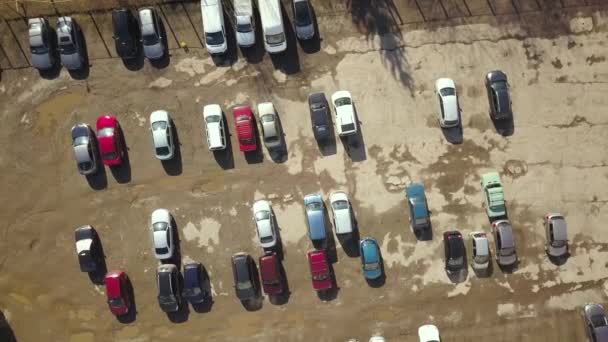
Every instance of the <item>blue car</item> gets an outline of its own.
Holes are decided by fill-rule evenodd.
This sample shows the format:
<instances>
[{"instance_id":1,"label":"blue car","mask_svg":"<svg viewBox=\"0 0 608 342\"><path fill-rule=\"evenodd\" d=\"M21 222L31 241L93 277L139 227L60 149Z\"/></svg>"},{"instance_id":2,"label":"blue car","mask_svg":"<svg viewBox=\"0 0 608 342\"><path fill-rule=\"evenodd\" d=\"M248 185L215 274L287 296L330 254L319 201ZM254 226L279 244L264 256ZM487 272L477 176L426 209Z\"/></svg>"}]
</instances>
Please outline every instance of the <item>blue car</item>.
<instances>
[{"instance_id":1,"label":"blue car","mask_svg":"<svg viewBox=\"0 0 608 342\"><path fill-rule=\"evenodd\" d=\"M308 225L308 235L312 241L322 241L326 239L326 230L325 213L324 204L322 198L320 194L309 194L304 197L304 202L307 225Z\"/></svg>"},{"instance_id":2,"label":"blue car","mask_svg":"<svg viewBox=\"0 0 608 342\"><path fill-rule=\"evenodd\" d=\"M407 200L410 214L409 219L411 228L414 233L418 233L426 229L430 229L430 220L428 207L423 185L418 183L414 183L405 188L405 193Z\"/></svg>"},{"instance_id":3,"label":"blue car","mask_svg":"<svg viewBox=\"0 0 608 342\"><path fill-rule=\"evenodd\" d=\"M363 274L366 279L375 279L379 278L382 274L382 269L380 259L380 254L378 245L375 239L370 237L366 237L359 241L360 254L362 265Z\"/></svg>"}]
</instances>

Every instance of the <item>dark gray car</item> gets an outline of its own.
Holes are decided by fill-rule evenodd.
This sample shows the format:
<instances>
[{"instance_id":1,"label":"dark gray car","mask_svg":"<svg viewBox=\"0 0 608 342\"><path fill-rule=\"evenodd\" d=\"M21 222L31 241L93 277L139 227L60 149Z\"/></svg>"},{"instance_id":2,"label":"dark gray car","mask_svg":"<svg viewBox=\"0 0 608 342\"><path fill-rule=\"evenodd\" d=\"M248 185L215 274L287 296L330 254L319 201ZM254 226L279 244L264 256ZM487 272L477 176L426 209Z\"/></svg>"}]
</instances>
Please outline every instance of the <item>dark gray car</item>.
<instances>
[{"instance_id":1,"label":"dark gray car","mask_svg":"<svg viewBox=\"0 0 608 342\"><path fill-rule=\"evenodd\" d=\"M44 18L32 18L28 20L29 30L29 41L31 56L32 66L40 70L46 70L51 69L55 66L56 62L54 46L48 21Z\"/></svg>"},{"instance_id":2,"label":"dark gray car","mask_svg":"<svg viewBox=\"0 0 608 342\"><path fill-rule=\"evenodd\" d=\"M309 95L308 100L311 118L312 127L315 138L316 139L321 141L329 138L331 129L329 121L329 109L327 99L323 93L314 93Z\"/></svg>"},{"instance_id":3,"label":"dark gray car","mask_svg":"<svg viewBox=\"0 0 608 342\"><path fill-rule=\"evenodd\" d=\"M259 281L256 264L248 254L242 253L238 253L232 256L232 268L233 272L236 296L242 301L253 299L257 297L259 293Z\"/></svg>"},{"instance_id":4,"label":"dark gray car","mask_svg":"<svg viewBox=\"0 0 608 342\"><path fill-rule=\"evenodd\" d=\"M57 23L57 34L58 46L60 54L61 64L69 70L78 70L83 68L84 64L83 45L82 47L83 42L80 29L75 21L70 17L59 17Z\"/></svg>"},{"instance_id":5,"label":"dark gray car","mask_svg":"<svg viewBox=\"0 0 608 342\"><path fill-rule=\"evenodd\" d=\"M489 72L486 76L486 84L491 116L496 120L501 120L508 119L512 116L511 107L511 102L509 94L507 78L506 74L499 70Z\"/></svg>"},{"instance_id":6,"label":"dark gray car","mask_svg":"<svg viewBox=\"0 0 608 342\"><path fill-rule=\"evenodd\" d=\"M175 312L180 309L181 301L181 297L179 287L179 279L177 266L173 264L163 264L157 267L157 284L159 293L157 298L161 309L165 312Z\"/></svg>"},{"instance_id":7,"label":"dark gray car","mask_svg":"<svg viewBox=\"0 0 608 342\"><path fill-rule=\"evenodd\" d=\"M303 40L307 40L313 38L315 34L315 31L311 6L309 0L293 0L294 23L296 34L298 39Z\"/></svg>"},{"instance_id":8,"label":"dark gray car","mask_svg":"<svg viewBox=\"0 0 608 342\"><path fill-rule=\"evenodd\" d=\"M492 225L492 230L494 237L496 249L496 259L498 264L502 266L511 266L517 262L517 258L515 242L512 227L508 220L497 220Z\"/></svg>"},{"instance_id":9,"label":"dark gray car","mask_svg":"<svg viewBox=\"0 0 608 342\"><path fill-rule=\"evenodd\" d=\"M587 334L590 341L597 342L608 342L608 321L604 309L600 304L590 303L585 306L583 312L583 317L585 321L586 329Z\"/></svg>"},{"instance_id":10,"label":"dark gray car","mask_svg":"<svg viewBox=\"0 0 608 342\"><path fill-rule=\"evenodd\" d=\"M203 270L202 264L198 262L191 262L184 265L183 267L184 287L182 291L182 297L193 305L203 303L210 298L206 284L208 281Z\"/></svg>"},{"instance_id":11,"label":"dark gray car","mask_svg":"<svg viewBox=\"0 0 608 342\"><path fill-rule=\"evenodd\" d=\"M146 58L153 60L159 59L163 57L165 52L165 44L160 29L160 20L156 12L153 8L141 8L138 14L139 18L140 30L142 36L141 41L142 41L144 54Z\"/></svg>"},{"instance_id":12,"label":"dark gray car","mask_svg":"<svg viewBox=\"0 0 608 342\"><path fill-rule=\"evenodd\" d=\"M71 132L72 144L79 173L83 175L89 175L96 172L99 164L98 157L97 141L94 133L89 125L82 123L83 124L78 124L72 127Z\"/></svg>"}]
</instances>

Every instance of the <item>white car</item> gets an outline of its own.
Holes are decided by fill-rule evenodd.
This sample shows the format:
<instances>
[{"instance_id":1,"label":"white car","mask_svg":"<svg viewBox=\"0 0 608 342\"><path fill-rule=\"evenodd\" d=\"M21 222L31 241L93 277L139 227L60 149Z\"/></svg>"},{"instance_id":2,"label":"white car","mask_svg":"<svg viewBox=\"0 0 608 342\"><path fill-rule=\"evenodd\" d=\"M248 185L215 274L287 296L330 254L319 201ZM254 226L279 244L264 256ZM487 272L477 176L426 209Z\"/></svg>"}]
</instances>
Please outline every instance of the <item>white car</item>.
<instances>
[{"instance_id":1,"label":"white car","mask_svg":"<svg viewBox=\"0 0 608 342\"><path fill-rule=\"evenodd\" d=\"M380 336L372 336L369 341L370 342L384 342L386 341L384 337Z\"/></svg>"},{"instance_id":2,"label":"white car","mask_svg":"<svg viewBox=\"0 0 608 342\"><path fill-rule=\"evenodd\" d=\"M453 80L448 78L440 78L435 83L435 92L438 97L438 106L439 122L441 127L446 128L455 127L459 125L459 119L458 104L455 85Z\"/></svg>"},{"instance_id":3,"label":"white car","mask_svg":"<svg viewBox=\"0 0 608 342\"><path fill-rule=\"evenodd\" d=\"M156 158L160 160L168 160L173 158L175 148L173 138L173 131L171 125L171 120L167 111L163 110L158 110L151 113L150 118L150 127L152 134L154 149Z\"/></svg>"},{"instance_id":4,"label":"white car","mask_svg":"<svg viewBox=\"0 0 608 342\"><path fill-rule=\"evenodd\" d=\"M203 122L206 134L209 150L222 150L226 148L226 139L223 118L221 107L217 104L205 105L203 109Z\"/></svg>"},{"instance_id":5,"label":"white car","mask_svg":"<svg viewBox=\"0 0 608 342\"><path fill-rule=\"evenodd\" d=\"M473 255L472 256L472 266L474 270L480 270L478 271L486 270L489 266L490 259L489 244L487 237L485 233L480 231L477 231L470 233L472 244Z\"/></svg>"},{"instance_id":6,"label":"white car","mask_svg":"<svg viewBox=\"0 0 608 342\"><path fill-rule=\"evenodd\" d=\"M155 257L160 260L170 259L173 255L174 248L173 229L171 225L171 215L167 209L156 209L151 216L151 224L150 228L151 230Z\"/></svg>"},{"instance_id":7,"label":"white car","mask_svg":"<svg viewBox=\"0 0 608 342\"><path fill-rule=\"evenodd\" d=\"M337 191L330 194L330 205L332 209L333 218L334 226L336 234L348 234L353 232L353 225L350 204L346 193L341 191Z\"/></svg>"},{"instance_id":8,"label":"white car","mask_svg":"<svg viewBox=\"0 0 608 342\"><path fill-rule=\"evenodd\" d=\"M253 205L253 218L255 222L256 226L257 233L260 240L260 244L262 248L270 248L275 246L277 242L276 230L275 229L273 215L269 202L265 200L257 200Z\"/></svg>"},{"instance_id":9,"label":"white car","mask_svg":"<svg viewBox=\"0 0 608 342\"><path fill-rule=\"evenodd\" d=\"M242 47L252 47L255 43L255 30L252 0L233 0L233 5L235 18L236 28L235 32L236 36L237 44Z\"/></svg>"},{"instance_id":10,"label":"white car","mask_svg":"<svg viewBox=\"0 0 608 342\"><path fill-rule=\"evenodd\" d=\"M420 327L418 331L419 339L420 342L440 342L440 339L439 332L436 326L431 324L427 324Z\"/></svg>"},{"instance_id":11,"label":"white car","mask_svg":"<svg viewBox=\"0 0 608 342\"><path fill-rule=\"evenodd\" d=\"M342 137L355 134L357 133L357 125L353 103L352 97L350 92L342 90L336 92L332 95L331 99L335 114L335 123L338 135Z\"/></svg>"}]
</instances>

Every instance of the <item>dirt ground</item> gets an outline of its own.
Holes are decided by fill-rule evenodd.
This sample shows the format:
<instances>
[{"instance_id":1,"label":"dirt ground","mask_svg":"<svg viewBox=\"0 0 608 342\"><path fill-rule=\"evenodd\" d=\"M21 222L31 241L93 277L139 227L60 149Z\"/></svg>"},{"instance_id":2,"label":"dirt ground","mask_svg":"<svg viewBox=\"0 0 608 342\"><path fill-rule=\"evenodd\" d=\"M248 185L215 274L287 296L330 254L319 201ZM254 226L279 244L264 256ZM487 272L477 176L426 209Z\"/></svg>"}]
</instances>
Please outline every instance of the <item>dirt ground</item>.
<instances>
[{"instance_id":1,"label":"dirt ground","mask_svg":"<svg viewBox=\"0 0 608 342\"><path fill-rule=\"evenodd\" d=\"M437 325L444 341L586 341L580 308L587 302L608 303L608 237L603 230L608 217L607 61L608 6L598 5L491 16L467 16L456 19L408 23L407 18L415 16L406 1L393 8L348 8L344 2L315 2L321 39L308 44L296 44L291 30L287 56L272 59L260 49L244 53L232 45L230 59L214 62L200 45L200 12L191 2L172 13L172 6L163 7L172 56L162 65L124 65L114 57L106 13L96 13L80 20L88 43L90 67L86 74L69 75L65 69L45 80L22 59L23 68L2 71L0 83L0 144L1 209L0 268L0 309L16 341L123 342L168 341L365 341L373 334L382 334L389 341L417 341L417 327L428 322ZM387 279L381 286L369 287L361 274L360 261L349 244L335 240L336 260L333 266L339 291L322 301L312 289L305 254L312 246L306 234L302 197L313 192L329 193L339 189L346 191L351 199L361 236L374 236L380 244ZM442 231L457 228L463 233L470 257L469 231L490 229L479 184L480 174L493 168L501 174L520 261L512 274L495 267L490 277L478 277L472 270L459 279L448 279L443 267ZM214 303L200 313L191 309L169 317L159 309L156 298L155 261L148 232L149 214L160 206L171 210L177 225L181 258L202 261L210 276ZM251 219L251 204L262 197L271 202L280 230L290 294L285 303L275 305L265 298L260 309L247 311L233 294L230 255L243 250L256 258L261 254ZM73 238L74 227L91 223L101 235L108 268L128 271L134 289L137 313L133 322L120 322L107 310L104 289L79 272ZM103 113L115 113L124 131L129 161L126 166L87 179L76 172L68 131L77 122L93 123ZM260 157L246 158L238 149L230 109L245 102L252 105L271 100L277 108L285 133L288 155L274 162L265 149ZM317 146L312 134L306 99L313 90L330 95L338 89L351 90L362 132L354 141ZM156 108L170 111L179 136L179 152L174 163L162 164L154 158L147 119ZM513 126L492 124L483 79L486 72L499 68L509 75L514 113ZM403 189L409 182L423 182L432 214L433 239L418 242L410 232ZM434 79L445 76L455 79L462 113L463 131L443 131L437 126ZM563 265L555 265L545 256L542 217L548 212L563 212L568 222L571 256ZM232 140L227 154L209 153L202 127L202 105L218 102L224 110ZM17 65L19 51L10 48L5 23L0 25L5 64ZM188 40L189 52L176 48L180 40ZM468 12L485 11L470 0ZM502 2L493 0L490 12L498 11Z\"/></svg>"}]
</instances>

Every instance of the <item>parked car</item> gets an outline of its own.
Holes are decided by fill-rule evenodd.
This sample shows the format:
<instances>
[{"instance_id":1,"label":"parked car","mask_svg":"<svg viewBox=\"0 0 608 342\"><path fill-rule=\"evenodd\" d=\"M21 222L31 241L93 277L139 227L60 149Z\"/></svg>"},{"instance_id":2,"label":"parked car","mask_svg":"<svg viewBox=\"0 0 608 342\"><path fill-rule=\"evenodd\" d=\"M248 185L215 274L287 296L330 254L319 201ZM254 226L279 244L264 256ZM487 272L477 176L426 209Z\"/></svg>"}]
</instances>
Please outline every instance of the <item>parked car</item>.
<instances>
[{"instance_id":1,"label":"parked car","mask_svg":"<svg viewBox=\"0 0 608 342\"><path fill-rule=\"evenodd\" d=\"M56 64L55 46L53 38L51 35L52 30L49 26L48 20L44 18L31 18L28 20L29 32L29 43L31 55L31 60L32 66L39 70L48 70L53 68Z\"/></svg>"},{"instance_id":2,"label":"parked car","mask_svg":"<svg viewBox=\"0 0 608 342\"><path fill-rule=\"evenodd\" d=\"M307 257L312 278L313 289L317 291L324 291L333 288L332 280L330 275L330 271L325 250L312 250L307 253Z\"/></svg>"},{"instance_id":3,"label":"parked car","mask_svg":"<svg viewBox=\"0 0 608 342\"><path fill-rule=\"evenodd\" d=\"M489 266L490 258L489 243L487 237L485 233L480 231L477 231L470 233L473 254L472 257L472 266L474 270L481 271L487 270Z\"/></svg>"},{"instance_id":4,"label":"parked car","mask_svg":"<svg viewBox=\"0 0 608 342\"><path fill-rule=\"evenodd\" d=\"M259 265L263 288L264 292L268 295L277 295L281 294L284 290L284 286L281 273L280 266L280 262L276 252L267 252L259 258Z\"/></svg>"},{"instance_id":5,"label":"parked car","mask_svg":"<svg viewBox=\"0 0 608 342\"><path fill-rule=\"evenodd\" d=\"M439 330L438 330L436 326L431 324L427 324L420 327L419 327L418 331L419 341L422 342L440 342Z\"/></svg>"},{"instance_id":6,"label":"parked car","mask_svg":"<svg viewBox=\"0 0 608 342\"><path fill-rule=\"evenodd\" d=\"M233 114L235 122L235 127L239 144L240 151L245 152L250 151L254 151L257 149L257 145L254 130L253 117L250 106L244 106L234 107Z\"/></svg>"},{"instance_id":7,"label":"parked car","mask_svg":"<svg viewBox=\"0 0 608 342\"><path fill-rule=\"evenodd\" d=\"M465 253L465 248L462 236L459 231L453 230L455 231L447 231L443 233L444 248L445 254L445 268L447 273L451 274L455 273L459 271L464 267L465 263L464 257Z\"/></svg>"},{"instance_id":8,"label":"parked car","mask_svg":"<svg viewBox=\"0 0 608 342\"><path fill-rule=\"evenodd\" d=\"M438 105L439 123L442 128L449 128L459 126L459 111L455 85L452 79L446 78L440 78L435 83L435 92L438 98Z\"/></svg>"},{"instance_id":9,"label":"parked car","mask_svg":"<svg viewBox=\"0 0 608 342\"><path fill-rule=\"evenodd\" d=\"M496 171L486 173L481 176L481 186L484 192L487 216L492 220L506 216L506 211L504 194L499 175Z\"/></svg>"},{"instance_id":10,"label":"parked car","mask_svg":"<svg viewBox=\"0 0 608 342\"><path fill-rule=\"evenodd\" d=\"M173 132L172 121L167 111L163 110L158 110L151 113L150 118L150 126L154 148L156 158L160 160L171 160L174 156L175 146Z\"/></svg>"},{"instance_id":11,"label":"parked car","mask_svg":"<svg viewBox=\"0 0 608 342\"><path fill-rule=\"evenodd\" d=\"M205 40L205 47L211 55L216 55L226 53L228 46L226 36L226 30L224 24L224 12L221 0L201 0L200 2L203 27L203 32Z\"/></svg>"},{"instance_id":12,"label":"parked car","mask_svg":"<svg viewBox=\"0 0 608 342\"><path fill-rule=\"evenodd\" d=\"M406 187L405 192L409 210L409 217L410 227L413 233L418 234L430 228L430 219L428 206L423 185L418 183L413 183Z\"/></svg>"},{"instance_id":13,"label":"parked car","mask_svg":"<svg viewBox=\"0 0 608 342\"><path fill-rule=\"evenodd\" d=\"M544 223L546 239L545 249L549 256L556 257L562 257L568 253L567 225L564 216L558 213L549 213L544 216Z\"/></svg>"},{"instance_id":14,"label":"parked car","mask_svg":"<svg viewBox=\"0 0 608 342\"><path fill-rule=\"evenodd\" d=\"M124 152L123 140L121 136L121 132L119 124L115 117L110 115L99 116L96 123L97 137L99 145L101 157L103 164L110 166L119 165L122 163Z\"/></svg>"},{"instance_id":15,"label":"parked car","mask_svg":"<svg viewBox=\"0 0 608 342\"><path fill-rule=\"evenodd\" d=\"M369 237L365 237L359 241L359 247L363 273L365 278L371 280L379 278L382 274L382 268L380 256L380 251L377 242L374 238Z\"/></svg>"},{"instance_id":16,"label":"parked car","mask_svg":"<svg viewBox=\"0 0 608 342\"><path fill-rule=\"evenodd\" d=\"M79 173L83 175L89 175L95 173L99 168L97 140L93 131L89 125L83 123L73 126L71 130L72 144L74 150L74 154Z\"/></svg>"},{"instance_id":17,"label":"parked car","mask_svg":"<svg viewBox=\"0 0 608 342\"><path fill-rule=\"evenodd\" d=\"M84 68L84 58L82 34L76 22L70 17L63 16L58 18L56 31L57 35L58 46L60 54L61 64L69 70L78 70Z\"/></svg>"},{"instance_id":18,"label":"parked car","mask_svg":"<svg viewBox=\"0 0 608 342\"><path fill-rule=\"evenodd\" d=\"M312 128L315 139L319 141L324 141L330 137L330 129L331 129L329 121L329 106L326 98L324 94L319 92L310 94L308 98L308 102L310 111Z\"/></svg>"},{"instance_id":19,"label":"parked car","mask_svg":"<svg viewBox=\"0 0 608 342\"><path fill-rule=\"evenodd\" d=\"M325 207L321 195L316 193L314 194L309 194L304 197L304 201L306 220L308 228L308 236L313 241L324 241L326 238L326 233L327 231L325 217Z\"/></svg>"},{"instance_id":20,"label":"parked car","mask_svg":"<svg viewBox=\"0 0 608 342\"><path fill-rule=\"evenodd\" d=\"M184 282L181 294L182 298L193 305L197 304L201 304L210 299L210 295L209 290L206 286L207 280L206 275L203 271L202 263L198 262L189 262L183 265L183 276Z\"/></svg>"},{"instance_id":21,"label":"parked car","mask_svg":"<svg viewBox=\"0 0 608 342\"><path fill-rule=\"evenodd\" d=\"M138 13L139 18L140 30L142 36L141 40L143 47L144 56L151 60L161 59L165 54L166 47L164 39L161 33L161 25L160 20L154 8L149 7L140 9Z\"/></svg>"},{"instance_id":22,"label":"parked car","mask_svg":"<svg viewBox=\"0 0 608 342\"><path fill-rule=\"evenodd\" d=\"M335 122L337 133L341 137L357 134L357 123L351 94L347 91L342 90L334 93L331 98L335 114Z\"/></svg>"},{"instance_id":23,"label":"parked car","mask_svg":"<svg viewBox=\"0 0 608 342\"><path fill-rule=\"evenodd\" d=\"M164 260L172 258L174 251L174 245L173 228L171 225L171 215L167 209L156 209L151 216L151 224L150 228L151 230L155 257L160 260Z\"/></svg>"},{"instance_id":24,"label":"parked car","mask_svg":"<svg viewBox=\"0 0 608 342\"><path fill-rule=\"evenodd\" d=\"M369 341L370 342L384 342L386 341L384 337L380 336L372 336Z\"/></svg>"},{"instance_id":25,"label":"parked car","mask_svg":"<svg viewBox=\"0 0 608 342\"><path fill-rule=\"evenodd\" d=\"M509 266L515 264L517 261L516 247L512 227L508 220L497 220L492 225L492 230L494 237L496 249L496 259L498 264L502 266Z\"/></svg>"},{"instance_id":26,"label":"parked car","mask_svg":"<svg viewBox=\"0 0 608 342\"><path fill-rule=\"evenodd\" d=\"M203 109L203 119L209 150L213 151L218 150L222 150L226 148L226 137L223 116L221 108L218 104L211 104L209 105L205 105Z\"/></svg>"},{"instance_id":27,"label":"parked car","mask_svg":"<svg viewBox=\"0 0 608 342\"><path fill-rule=\"evenodd\" d=\"M124 315L128 313L132 304L130 294L129 292L130 286L128 277L126 273L122 271L117 270L106 273L105 278L105 286L108 305L111 312L118 316Z\"/></svg>"},{"instance_id":28,"label":"parked car","mask_svg":"<svg viewBox=\"0 0 608 342\"><path fill-rule=\"evenodd\" d=\"M178 270L177 266L173 264L162 264L157 267L156 275L158 291L159 291L157 299L161 310L168 313L179 311L182 299L181 298Z\"/></svg>"},{"instance_id":29,"label":"parked car","mask_svg":"<svg viewBox=\"0 0 608 342\"><path fill-rule=\"evenodd\" d=\"M113 37L115 45L115 49L118 56L123 59L130 59L135 58L139 55L140 47L140 37L139 26L136 19L128 8L117 8L112 11L112 21Z\"/></svg>"},{"instance_id":30,"label":"parked car","mask_svg":"<svg viewBox=\"0 0 608 342\"><path fill-rule=\"evenodd\" d=\"M496 120L502 120L510 118L512 115L511 106L511 102L509 94L509 88L506 74L499 70L488 72L485 82L489 103L491 117Z\"/></svg>"},{"instance_id":31,"label":"parked car","mask_svg":"<svg viewBox=\"0 0 608 342\"><path fill-rule=\"evenodd\" d=\"M608 342L608 322L604 308L600 304L590 303L584 306L583 312L583 316L585 323L586 332L588 337L590 341L597 342Z\"/></svg>"},{"instance_id":32,"label":"parked car","mask_svg":"<svg viewBox=\"0 0 608 342\"><path fill-rule=\"evenodd\" d=\"M309 0L293 0L293 13L295 30L297 38L301 40L307 40L313 38L315 34L315 31L312 12L311 7Z\"/></svg>"},{"instance_id":33,"label":"parked car","mask_svg":"<svg viewBox=\"0 0 608 342\"><path fill-rule=\"evenodd\" d=\"M269 151L273 151L279 149L282 145L282 132L278 116L272 102L265 102L258 104L258 112L262 134L264 144Z\"/></svg>"},{"instance_id":34,"label":"parked car","mask_svg":"<svg viewBox=\"0 0 608 342\"><path fill-rule=\"evenodd\" d=\"M256 265L252 257L244 253L238 253L233 255L231 261L236 293L237 298L242 301L249 300L257 297L259 293L259 282Z\"/></svg>"},{"instance_id":35,"label":"parked car","mask_svg":"<svg viewBox=\"0 0 608 342\"><path fill-rule=\"evenodd\" d=\"M333 222L335 230L337 235L344 234L349 234L353 232L352 214L349 200L345 192L338 191L330 194L330 205L332 209L333 218Z\"/></svg>"},{"instance_id":36,"label":"parked car","mask_svg":"<svg viewBox=\"0 0 608 342\"><path fill-rule=\"evenodd\" d=\"M255 25L253 9L252 0L233 0L234 16L235 14L236 36L237 44L242 47L252 47L255 43Z\"/></svg>"},{"instance_id":37,"label":"parked car","mask_svg":"<svg viewBox=\"0 0 608 342\"><path fill-rule=\"evenodd\" d=\"M276 228L274 222L274 216L272 210L268 201L264 200L258 200L253 205L253 218L255 222L257 234L260 240L260 244L262 248L270 248L275 246L277 242Z\"/></svg>"},{"instance_id":38,"label":"parked car","mask_svg":"<svg viewBox=\"0 0 608 342\"><path fill-rule=\"evenodd\" d=\"M96 231L91 225L85 225L76 228L75 233L76 250L80 266L80 270L83 272L95 272L101 269L103 262L104 256L101 250L101 244Z\"/></svg>"}]
</instances>

